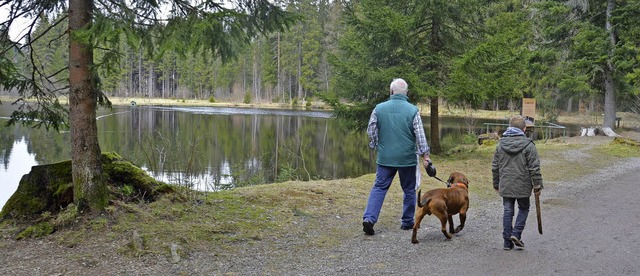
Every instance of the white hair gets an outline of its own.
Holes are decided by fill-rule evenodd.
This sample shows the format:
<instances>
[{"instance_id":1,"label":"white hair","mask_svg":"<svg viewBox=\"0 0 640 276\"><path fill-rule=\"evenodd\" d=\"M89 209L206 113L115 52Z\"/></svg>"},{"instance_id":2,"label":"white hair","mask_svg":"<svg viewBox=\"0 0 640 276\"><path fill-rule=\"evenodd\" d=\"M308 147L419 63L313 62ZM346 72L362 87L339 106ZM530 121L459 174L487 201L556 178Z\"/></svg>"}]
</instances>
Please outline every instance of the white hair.
<instances>
[{"instance_id":1,"label":"white hair","mask_svg":"<svg viewBox=\"0 0 640 276\"><path fill-rule=\"evenodd\" d=\"M390 85L390 90L392 94L401 94L406 95L408 90L408 85L405 80L401 79L402 78L397 78L392 81Z\"/></svg>"}]
</instances>

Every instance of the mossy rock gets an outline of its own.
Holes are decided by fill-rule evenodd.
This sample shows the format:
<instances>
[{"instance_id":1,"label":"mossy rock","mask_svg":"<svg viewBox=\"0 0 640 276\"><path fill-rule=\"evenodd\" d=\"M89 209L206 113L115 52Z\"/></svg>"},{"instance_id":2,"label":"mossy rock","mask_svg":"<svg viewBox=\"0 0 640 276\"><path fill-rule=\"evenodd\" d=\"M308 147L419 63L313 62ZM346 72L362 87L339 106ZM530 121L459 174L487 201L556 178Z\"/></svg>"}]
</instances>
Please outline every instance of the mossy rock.
<instances>
[{"instance_id":1,"label":"mossy rock","mask_svg":"<svg viewBox=\"0 0 640 276\"><path fill-rule=\"evenodd\" d=\"M163 184L157 181L140 168L132 164L132 163L112 154L111 156L102 155L104 156L103 165L103 171L107 177L109 183L115 187L121 187L125 185L131 186L146 200L154 200L157 194L157 188ZM162 191L167 191L163 189Z\"/></svg>"},{"instance_id":2,"label":"mossy rock","mask_svg":"<svg viewBox=\"0 0 640 276\"><path fill-rule=\"evenodd\" d=\"M498 134L496 133L487 133L483 134L480 134L477 139L478 144L481 145L495 145L499 139L500 138Z\"/></svg>"},{"instance_id":3,"label":"mossy rock","mask_svg":"<svg viewBox=\"0 0 640 276\"><path fill-rule=\"evenodd\" d=\"M57 212L62 207L66 207L69 203L73 202L73 188L71 172L71 160L52 164L33 166L30 172L22 177L15 193L11 196L2 209L0 213L0 221L7 218L20 219L33 219L43 212L47 211L52 212Z\"/></svg>"},{"instance_id":4,"label":"mossy rock","mask_svg":"<svg viewBox=\"0 0 640 276\"><path fill-rule=\"evenodd\" d=\"M32 220L37 218L44 212L50 212L56 214L73 202L73 186L71 170L71 160L50 164L33 166L29 174L23 176L16 191L7 202L0 213L0 221L5 219ZM146 200L152 201L156 199L159 194L174 192L173 187L164 183L156 181L140 168L125 160L116 153L102 153L103 172L108 186L115 187L120 187L127 185L134 187L136 193Z\"/></svg>"},{"instance_id":5,"label":"mossy rock","mask_svg":"<svg viewBox=\"0 0 640 276\"><path fill-rule=\"evenodd\" d=\"M636 147L640 146L640 141L632 140L634 139L626 138L616 137L613 141L612 143L615 143L625 145L636 146Z\"/></svg>"},{"instance_id":6,"label":"mossy rock","mask_svg":"<svg viewBox=\"0 0 640 276\"><path fill-rule=\"evenodd\" d=\"M489 147L496 146L498 142L498 140L492 139L486 139L488 140L483 140L481 145L484 146Z\"/></svg>"}]
</instances>

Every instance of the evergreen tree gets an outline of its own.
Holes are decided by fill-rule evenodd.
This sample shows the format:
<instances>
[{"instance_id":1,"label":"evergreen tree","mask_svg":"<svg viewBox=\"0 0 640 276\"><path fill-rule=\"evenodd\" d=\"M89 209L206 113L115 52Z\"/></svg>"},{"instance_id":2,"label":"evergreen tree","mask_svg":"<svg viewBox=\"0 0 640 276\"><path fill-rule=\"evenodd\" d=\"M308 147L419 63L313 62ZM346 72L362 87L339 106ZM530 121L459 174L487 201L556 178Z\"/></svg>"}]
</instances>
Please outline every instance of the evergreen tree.
<instances>
[{"instance_id":1,"label":"evergreen tree","mask_svg":"<svg viewBox=\"0 0 640 276\"><path fill-rule=\"evenodd\" d=\"M392 79L400 77L406 80L410 86L409 97L412 102L422 101L429 97L431 107L430 144L434 153L440 152L438 111L439 97L444 95L450 74L451 59L464 51L468 41L476 39L478 35L480 4L476 1L404 1L365 0L347 3L345 14L346 30L340 41L338 54L332 60L336 73L336 84L333 94L325 95L324 99L335 108L337 116L356 129L363 129L374 105L388 98L388 86ZM347 99L355 104L344 105L339 99Z\"/></svg>"},{"instance_id":2,"label":"evergreen tree","mask_svg":"<svg viewBox=\"0 0 640 276\"><path fill-rule=\"evenodd\" d=\"M486 106L487 102L503 99L513 100L521 98L526 81L523 77L530 52L527 47L532 41L531 21L527 20L528 14L520 8L518 8L520 1L502 1L493 4L488 12L488 17L485 23L483 37L476 46L472 47L453 62L451 79L447 87L446 99L463 107L469 107L474 109Z\"/></svg>"},{"instance_id":3,"label":"evergreen tree","mask_svg":"<svg viewBox=\"0 0 640 276\"><path fill-rule=\"evenodd\" d=\"M101 65L107 68L117 68L120 60L120 39L123 34L131 45L141 44L152 55L157 48L161 52L173 49L181 53L191 52L195 53L208 52L226 61L234 56L239 45L246 44L257 34L280 30L289 23L288 15L267 0L239 0L233 8L227 8L222 2L209 0L193 3L186 1L169 1L170 9L168 18L162 18L161 12L162 8L157 1L136 1L131 3L115 0L100 1L84 0L39 0L11 4L9 13L10 19L4 22L7 29L11 27L12 19L24 15L54 14L66 10L69 24L69 66L69 117L72 145L71 161L74 186L74 201L80 209L92 211L101 211L107 203L105 183L103 179L95 116L98 102L109 104L98 82L97 73ZM57 91L45 85L49 80L47 74L34 65L30 74L19 75L14 62L6 56L6 46L1 53L3 66L0 75L9 79L1 82L4 89L19 89L23 106L12 115L11 122L32 122L40 118L39 123L58 129L66 118L67 109L59 103ZM35 109L25 108L26 98L37 98L39 106ZM25 44L29 47L40 37L34 37ZM40 20L36 17L30 25L35 26ZM16 48L18 43L3 43ZM54 25L62 22L65 17L61 17ZM104 53L94 55L98 49ZM26 37L33 35L30 30ZM93 57L103 57L97 61Z\"/></svg>"}]
</instances>

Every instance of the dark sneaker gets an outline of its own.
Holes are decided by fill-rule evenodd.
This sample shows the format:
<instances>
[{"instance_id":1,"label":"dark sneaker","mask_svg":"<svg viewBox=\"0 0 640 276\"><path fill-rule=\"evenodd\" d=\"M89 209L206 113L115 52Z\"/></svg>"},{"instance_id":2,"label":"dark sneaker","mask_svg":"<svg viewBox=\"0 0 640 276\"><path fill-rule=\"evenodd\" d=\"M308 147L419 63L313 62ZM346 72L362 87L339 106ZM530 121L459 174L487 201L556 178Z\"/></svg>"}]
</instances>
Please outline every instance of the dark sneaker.
<instances>
[{"instance_id":1,"label":"dark sneaker","mask_svg":"<svg viewBox=\"0 0 640 276\"><path fill-rule=\"evenodd\" d=\"M504 243L504 247L502 248L506 251L512 250L514 248L514 244L513 242L509 240L505 240Z\"/></svg>"},{"instance_id":2,"label":"dark sneaker","mask_svg":"<svg viewBox=\"0 0 640 276\"><path fill-rule=\"evenodd\" d=\"M403 230L411 230L413 229L413 225L402 225L401 228Z\"/></svg>"},{"instance_id":3,"label":"dark sneaker","mask_svg":"<svg viewBox=\"0 0 640 276\"><path fill-rule=\"evenodd\" d=\"M363 221L363 231L364 231L366 235L374 235L373 223L367 221Z\"/></svg>"},{"instance_id":4,"label":"dark sneaker","mask_svg":"<svg viewBox=\"0 0 640 276\"><path fill-rule=\"evenodd\" d=\"M524 247L524 243L521 240L514 236L511 236L510 239L516 246L520 247Z\"/></svg>"}]
</instances>

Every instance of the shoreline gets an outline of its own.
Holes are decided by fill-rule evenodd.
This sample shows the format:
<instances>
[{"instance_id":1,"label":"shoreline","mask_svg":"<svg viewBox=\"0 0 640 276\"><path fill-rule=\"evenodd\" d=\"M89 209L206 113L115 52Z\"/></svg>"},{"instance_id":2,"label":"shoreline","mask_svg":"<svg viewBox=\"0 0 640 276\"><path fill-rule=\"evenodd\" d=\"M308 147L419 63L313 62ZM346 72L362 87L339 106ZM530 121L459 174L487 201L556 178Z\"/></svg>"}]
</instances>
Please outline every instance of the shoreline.
<instances>
[{"instance_id":1,"label":"shoreline","mask_svg":"<svg viewBox=\"0 0 640 276\"><path fill-rule=\"evenodd\" d=\"M331 112L333 109L320 100L313 102L309 108L302 104L294 106L290 104L278 103L252 103L248 104L235 102L216 102L212 103L206 100L192 99L185 100L179 99L141 98L126 98L115 97L109 98L113 105L121 106L130 105L131 101L135 101L137 105L148 106L177 106L222 107L255 108L293 110L299 110L303 109L317 111L326 111ZM456 108L444 108L439 111L439 117L471 118L471 120L482 119L503 120L507 121L511 116L519 115L519 111L500 110L496 111L492 110L467 110ZM602 124L603 120L603 114L587 114L572 113L559 115L557 120L560 125L565 124L591 126L597 126ZM631 112L618 112L618 117L621 117L620 129L640 129L640 114L636 114ZM421 116L431 116L430 109L428 104L418 104Z\"/></svg>"},{"instance_id":2,"label":"shoreline","mask_svg":"<svg viewBox=\"0 0 640 276\"><path fill-rule=\"evenodd\" d=\"M247 104L239 102L212 102L202 99L164 99L160 98L120 97L108 97L113 106L131 106L133 101L137 106L181 106L204 107L226 107L249 108L295 110L332 111L333 109L320 100L313 101L308 107L305 102L300 102L296 105L281 103L272 103L260 102ZM448 108L445 106L439 110L439 116L444 117L469 118L471 121L479 119L508 120L509 117L519 114L519 111L499 110L468 110L457 108ZM604 115L600 112L589 113L579 113L566 113L560 114L557 118L558 123L562 125L565 124L579 125L587 127L602 125ZM621 118L620 124L620 128L614 128L619 130L640 129L640 115L632 112L617 112L617 116ZM428 104L420 103L417 105L422 116L430 116L430 109ZM0 96L1 105L10 104L18 98L5 96ZM62 105L67 103L66 98L60 98Z\"/></svg>"}]
</instances>

